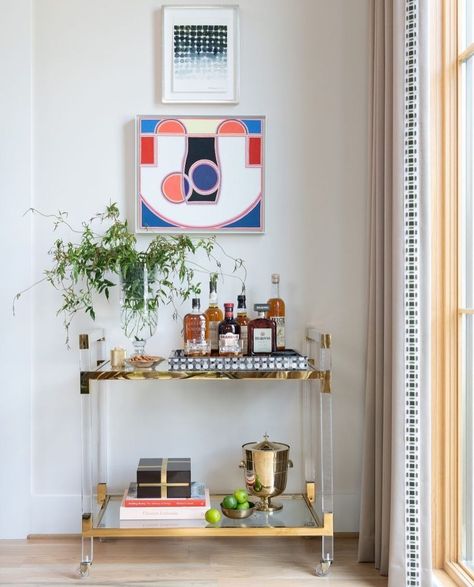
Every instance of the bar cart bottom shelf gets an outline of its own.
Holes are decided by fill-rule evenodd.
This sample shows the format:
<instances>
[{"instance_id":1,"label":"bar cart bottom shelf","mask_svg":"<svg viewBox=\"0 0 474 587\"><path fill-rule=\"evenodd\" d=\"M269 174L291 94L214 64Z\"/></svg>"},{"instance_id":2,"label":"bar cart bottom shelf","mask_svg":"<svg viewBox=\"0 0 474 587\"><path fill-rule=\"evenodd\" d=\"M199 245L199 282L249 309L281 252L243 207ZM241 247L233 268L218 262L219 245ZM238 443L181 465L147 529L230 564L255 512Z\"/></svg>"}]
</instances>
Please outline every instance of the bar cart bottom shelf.
<instances>
[{"instance_id":1,"label":"bar cart bottom shelf","mask_svg":"<svg viewBox=\"0 0 474 587\"><path fill-rule=\"evenodd\" d=\"M107 495L98 513L93 516L87 514L83 515L82 532L82 558L79 570L80 577L87 577L93 558L93 538L122 538L197 537L233 537L250 536L257 537L322 536L322 559L315 569L316 576L327 576L333 557L333 513L318 513L305 494L280 495L277 500L283 503L283 509L275 512L264 512L256 511L251 517L241 520L228 518L223 515L219 523L210 525L204 520L120 520L120 511L121 495ZM219 508L224 495L211 495L211 507Z\"/></svg>"}]
</instances>

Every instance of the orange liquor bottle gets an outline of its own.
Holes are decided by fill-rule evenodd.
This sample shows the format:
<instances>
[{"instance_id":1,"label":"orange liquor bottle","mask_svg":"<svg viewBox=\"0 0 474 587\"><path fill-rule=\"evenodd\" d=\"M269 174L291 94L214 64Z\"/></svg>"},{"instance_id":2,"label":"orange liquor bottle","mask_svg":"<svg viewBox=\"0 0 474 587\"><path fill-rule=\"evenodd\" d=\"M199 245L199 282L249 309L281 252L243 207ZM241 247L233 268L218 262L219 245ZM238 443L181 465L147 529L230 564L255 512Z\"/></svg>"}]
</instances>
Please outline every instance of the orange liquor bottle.
<instances>
[{"instance_id":1,"label":"orange liquor bottle","mask_svg":"<svg viewBox=\"0 0 474 587\"><path fill-rule=\"evenodd\" d=\"M185 315L183 322L184 346L184 351L187 356L205 356L210 354L208 335L208 329L206 317L200 310L200 298L192 298L192 312Z\"/></svg>"},{"instance_id":2,"label":"orange liquor bottle","mask_svg":"<svg viewBox=\"0 0 474 587\"><path fill-rule=\"evenodd\" d=\"M276 328L276 349L279 351L285 349L285 303L280 296L279 288L280 278L279 274L274 273L272 276L272 289L273 287L272 297L267 301L269 308L268 317L275 322Z\"/></svg>"},{"instance_id":3,"label":"orange liquor bottle","mask_svg":"<svg viewBox=\"0 0 474 587\"><path fill-rule=\"evenodd\" d=\"M217 286L218 274L213 272L210 276L209 291L209 306L205 312L206 319L207 319L210 341L211 353L217 354L219 350L218 327L220 322L223 320L223 312L218 306Z\"/></svg>"}]
</instances>

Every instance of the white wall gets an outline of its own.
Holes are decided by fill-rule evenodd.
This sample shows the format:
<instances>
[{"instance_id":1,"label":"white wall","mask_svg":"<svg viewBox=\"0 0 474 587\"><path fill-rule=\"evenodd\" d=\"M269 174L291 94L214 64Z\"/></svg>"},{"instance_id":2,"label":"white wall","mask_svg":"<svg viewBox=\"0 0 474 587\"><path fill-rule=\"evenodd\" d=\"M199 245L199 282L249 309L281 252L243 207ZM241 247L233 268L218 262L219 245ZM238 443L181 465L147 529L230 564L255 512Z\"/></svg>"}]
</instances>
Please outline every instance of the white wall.
<instances>
[{"instance_id":1,"label":"white wall","mask_svg":"<svg viewBox=\"0 0 474 587\"><path fill-rule=\"evenodd\" d=\"M110 199L117 201L132 221L134 186L134 118L135 114L265 114L267 118L266 176L267 234L259 236L225 236L220 239L228 251L245 259L249 270L248 293L250 303L268 298L271 271L282 275L282 293L287 302L288 344L300 348L305 326L313 323L333 333L334 353L336 530L357 530L365 347L367 188L367 0L242 0L240 4L242 49L240 105L161 105L160 100L160 2L153 0L35 0L33 7L33 158L35 206L43 211L68 210L74 225L103 208ZM138 456L176 454L192 456L196 476L208 482L213 489L228 489L241 484L240 444L260 438L264 432L291 445L296 468L289 476L289 490L296 490L302 480L299 392L297 384L175 384L109 384L111 433L110 452L113 480L118 485L131 479ZM80 450L80 414L76 352L66 350L61 320L54 316L60 300L56 293L42 285L29 295L34 311L32 410L32 511L31 532L71 532L79 530ZM46 219L34 218L34 278L41 276L54 235ZM149 343L149 350L163 355L179 343L179 327L164 310L157 335ZM110 344L125 343L118 325L118 304L103 305L97 321L106 328ZM236 298L235 284L229 279L220 289L220 300ZM73 335L92 324L82 317L74 325ZM26 284L22 275L16 289ZM241 406L253 406L248 415ZM20 224L28 231L28 219ZM25 301L21 312L29 311Z\"/></svg>"},{"instance_id":2,"label":"white wall","mask_svg":"<svg viewBox=\"0 0 474 587\"><path fill-rule=\"evenodd\" d=\"M30 0L11 2L1 0L0 8L0 188L2 215L0 270L2 276L0 290L0 354L2 365L2 377L0 392L0 537L17 538L25 536L30 530L30 380L32 375L31 344L33 325L31 321L31 296L21 302L16 318L12 314L12 300L17 291L31 282L31 247L32 243L31 220L21 216L31 205L31 131L32 127L31 110L31 9Z\"/></svg>"}]
</instances>

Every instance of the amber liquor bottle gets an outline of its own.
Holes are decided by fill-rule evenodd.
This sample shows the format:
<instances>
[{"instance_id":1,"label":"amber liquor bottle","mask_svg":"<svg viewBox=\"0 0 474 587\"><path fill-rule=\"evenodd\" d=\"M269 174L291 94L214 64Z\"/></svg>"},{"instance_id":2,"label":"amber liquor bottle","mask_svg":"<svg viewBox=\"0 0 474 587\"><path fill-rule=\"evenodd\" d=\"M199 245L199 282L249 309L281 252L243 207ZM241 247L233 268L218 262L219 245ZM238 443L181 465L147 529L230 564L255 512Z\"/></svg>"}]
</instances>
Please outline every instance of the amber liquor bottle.
<instances>
[{"instance_id":1,"label":"amber liquor bottle","mask_svg":"<svg viewBox=\"0 0 474 587\"><path fill-rule=\"evenodd\" d=\"M254 310L258 313L258 317L252 320L248 324L248 343L249 355L263 355L276 351L276 325L274 321L265 316L269 309L268 304L254 304Z\"/></svg>"},{"instance_id":2,"label":"amber liquor bottle","mask_svg":"<svg viewBox=\"0 0 474 587\"><path fill-rule=\"evenodd\" d=\"M240 337L240 326L234 318L233 311L234 303L224 303L225 313L225 317L219 324L218 328L219 344L219 355L224 356L236 356L242 354L242 349Z\"/></svg>"},{"instance_id":3,"label":"amber liquor bottle","mask_svg":"<svg viewBox=\"0 0 474 587\"><path fill-rule=\"evenodd\" d=\"M219 349L218 330L219 323L223 320L223 312L218 306L217 286L218 274L213 272L210 276L209 291L209 306L205 312L205 314L208 324L211 352L217 354Z\"/></svg>"},{"instance_id":4,"label":"amber liquor bottle","mask_svg":"<svg viewBox=\"0 0 474 587\"><path fill-rule=\"evenodd\" d=\"M240 325L240 335L242 343L242 351L244 355L248 355L248 325L249 319L247 315L246 300L246 296L243 294L237 296L238 303L237 312L236 322Z\"/></svg>"},{"instance_id":5,"label":"amber liquor bottle","mask_svg":"<svg viewBox=\"0 0 474 587\"><path fill-rule=\"evenodd\" d=\"M192 312L185 315L183 322L184 346L184 351L187 356L204 356L210 354L209 336L206 316L200 310L200 298L192 298Z\"/></svg>"},{"instance_id":6,"label":"amber liquor bottle","mask_svg":"<svg viewBox=\"0 0 474 587\"><path fill-rule=\"evenodd\" d=\"M285 350L285 302L280 296L279 288L280 278L279 274L274 273L272 276L272 289L273 287L272 297L267 301L269 308L268 317L275 322L276 328L276 348L278 351Z\"/></svg>"}]
</instances>

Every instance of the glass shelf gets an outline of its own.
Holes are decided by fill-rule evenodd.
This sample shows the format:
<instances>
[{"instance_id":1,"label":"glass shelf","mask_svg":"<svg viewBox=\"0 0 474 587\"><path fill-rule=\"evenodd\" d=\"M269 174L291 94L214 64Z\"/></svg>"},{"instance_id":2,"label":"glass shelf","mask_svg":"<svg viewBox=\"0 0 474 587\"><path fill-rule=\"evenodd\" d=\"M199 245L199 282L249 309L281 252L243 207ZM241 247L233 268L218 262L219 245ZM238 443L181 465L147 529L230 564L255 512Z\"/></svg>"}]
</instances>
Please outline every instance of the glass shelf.
<instances>
[{"instance_id":1,"label":"glass shelf","mask_svg":"<svg viewBox=\"0 0 474 587\"><path fill-rule=\"evenodd\" d=\"M93 371L87 371L81 372L81 394L89 394L89 381L94 380L176 380L192 379L197 380L298 380L321 380L326 383L326 387L330 390L330 370L323 371L310 366L304 370L247 371L183 371L169 370L168 360L164 359L153 368L146 369L132 368L112 369L109 360Z\"/></svg>"},{"instance_id":2,"label":"glass shelf","mask_svg":"<svg viewBox=\"0 0 474 587\"><path fill-rule=\"evenodd\" d=\"M197 535L201 536L210 535L244 535L251 534L255 536L288 535L313 536L330 535L332 531L332 514L327 514L322 517L318 516L312 506L303 494L291 494L276 497L274 501L284 503L281 510L270 513L256 511L247 519L237 520L228 518L223 515L219 524L211 525L204 520L120 520L119 514L120 510L121 496L107 496L103 507L94 518L94 522L86 534L90 536L150 536ZM211 500L211 507L219 508L224 495L212 495Z\"/></svg>"}]
</instances>

